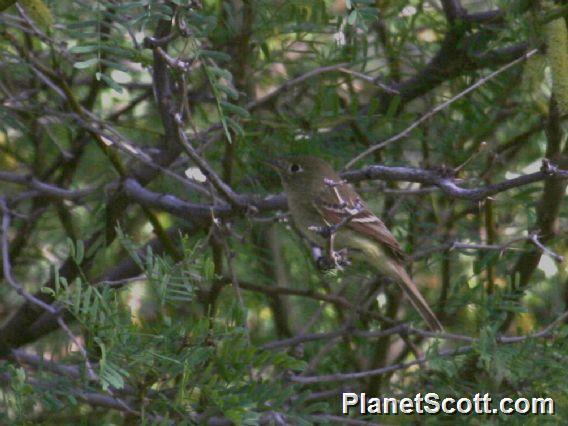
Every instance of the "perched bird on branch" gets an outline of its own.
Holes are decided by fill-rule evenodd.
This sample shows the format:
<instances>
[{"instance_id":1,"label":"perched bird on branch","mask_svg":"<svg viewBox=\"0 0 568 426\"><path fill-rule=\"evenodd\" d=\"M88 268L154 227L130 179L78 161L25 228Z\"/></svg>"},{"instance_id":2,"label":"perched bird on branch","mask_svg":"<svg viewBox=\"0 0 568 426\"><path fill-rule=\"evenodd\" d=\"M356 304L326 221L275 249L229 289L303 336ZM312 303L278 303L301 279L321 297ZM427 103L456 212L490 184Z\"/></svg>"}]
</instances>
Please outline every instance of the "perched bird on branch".
<instances>
[{"instance_id":1,"label":"perched bird on branch","mask_svg":"<svg viewBox=\"0 0 568 426\"><path fill-rule=\"evenodd\" d=\"M443 327L404 268L405 254L397 241L381 220L371 212L352 186L344 181L340 177L328 163L319 158L311 156L296 156L291 158L273 160L269 163L279 172L287 196L290 213L296 225L309 240L321 247L327 247L329 256L334 257L338 250L346 249L362 258L381 273L395 281L399 285L416 309L432 330L441 331Z\"/></svg>"}]
</instances>

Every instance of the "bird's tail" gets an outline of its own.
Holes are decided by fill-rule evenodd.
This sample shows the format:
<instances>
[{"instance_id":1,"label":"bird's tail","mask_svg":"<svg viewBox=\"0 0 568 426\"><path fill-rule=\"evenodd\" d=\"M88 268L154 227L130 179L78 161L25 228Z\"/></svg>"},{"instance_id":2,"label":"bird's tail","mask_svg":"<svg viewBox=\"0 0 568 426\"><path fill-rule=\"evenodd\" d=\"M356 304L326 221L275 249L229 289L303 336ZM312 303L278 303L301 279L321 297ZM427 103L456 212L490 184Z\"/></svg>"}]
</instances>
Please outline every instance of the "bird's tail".
<instances>
[{"instance_id":1,"label":"bird's tail","mask_svg":"<svg viewBox=\"0 0 568 426\"><path fill-rule=\"evenodd\" d=\"M396 275L396 281L409 299L414 307L433 331L443 331L444 329L442 325L434 313L431 309L413 281L406 271L403 266L395 262L391 262L391 267Z\"/></svg>"}]
</instances>

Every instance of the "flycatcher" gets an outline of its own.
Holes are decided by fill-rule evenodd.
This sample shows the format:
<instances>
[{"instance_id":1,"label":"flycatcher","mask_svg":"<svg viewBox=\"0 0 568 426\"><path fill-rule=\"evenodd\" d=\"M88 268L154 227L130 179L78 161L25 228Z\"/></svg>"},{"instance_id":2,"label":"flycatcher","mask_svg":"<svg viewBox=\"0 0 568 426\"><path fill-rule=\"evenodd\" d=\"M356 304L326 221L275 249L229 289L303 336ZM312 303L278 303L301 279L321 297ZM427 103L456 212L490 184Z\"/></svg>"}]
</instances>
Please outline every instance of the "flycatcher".
<instances>
[{"instance_id":1,"label":"flycatcher","mask_svg":"<svg viewBox=\"0 0 568 426\"><path fill-rule=\"evenodd\" d=\"M441 331L443 327L404 268L406 256L395 238L380 219L371 212L352 186L341 179L331 166L323 160L312 156L297 156L270 162L279 172L287 197L289 209L295 224L308 239L321 247L325 247L332 241L334 250L346 248L353 253L359 253L366 262L397 283L432 330Z\"/></svg>"}]
</instances>

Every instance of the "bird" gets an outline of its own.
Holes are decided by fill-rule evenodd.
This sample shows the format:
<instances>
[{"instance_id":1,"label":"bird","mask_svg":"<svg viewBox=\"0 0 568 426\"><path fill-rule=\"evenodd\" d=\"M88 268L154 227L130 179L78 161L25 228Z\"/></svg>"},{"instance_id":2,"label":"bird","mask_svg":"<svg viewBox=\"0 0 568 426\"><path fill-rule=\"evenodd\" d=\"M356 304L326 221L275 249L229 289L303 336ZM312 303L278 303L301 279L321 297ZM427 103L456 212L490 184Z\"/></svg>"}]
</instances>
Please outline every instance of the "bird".
<instances>
[{"instance_id":1,"label":"bird","mask_svg":"<svg viewBox=\"0 0 568 426\"><path fill-rule=\"evenodd\" d=\"M426 301L404 267L407 256L398 242L386 226L368 207L358 194L352 185L342 179L329 163L318 157L307 155L274 158L267 162L278 171L287 199L288 205L294 224L309 241L321 247L332 245L333 252L346 250L360 258L378 271L397 283L411 303L432 330L438 332L443 331L443 326Z\"/></svg>"}]
</instances>

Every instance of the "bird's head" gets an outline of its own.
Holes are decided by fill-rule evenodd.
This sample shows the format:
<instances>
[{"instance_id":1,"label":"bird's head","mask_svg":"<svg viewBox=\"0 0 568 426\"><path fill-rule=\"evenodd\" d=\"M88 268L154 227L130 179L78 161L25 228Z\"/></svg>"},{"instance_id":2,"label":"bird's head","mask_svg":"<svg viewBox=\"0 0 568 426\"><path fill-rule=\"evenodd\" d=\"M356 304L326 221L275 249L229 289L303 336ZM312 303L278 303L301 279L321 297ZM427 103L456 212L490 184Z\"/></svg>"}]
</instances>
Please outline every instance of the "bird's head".
<instances>
[{"instance_id":1,"label":"bird's head","mask_svg":"<svg viewBox=\"0 0 568 426\"><path fill-rule=\"evenodd\" d=\"M269 164L277 170L281 178L284 188L287 192L291 189L297 192L304 193L323 188L326 184L326 180L339 181L340 177L327 162L317 157L311 156L300 155L298 156L282 157L269 161Z\"/></svg>"}]
</instances>

